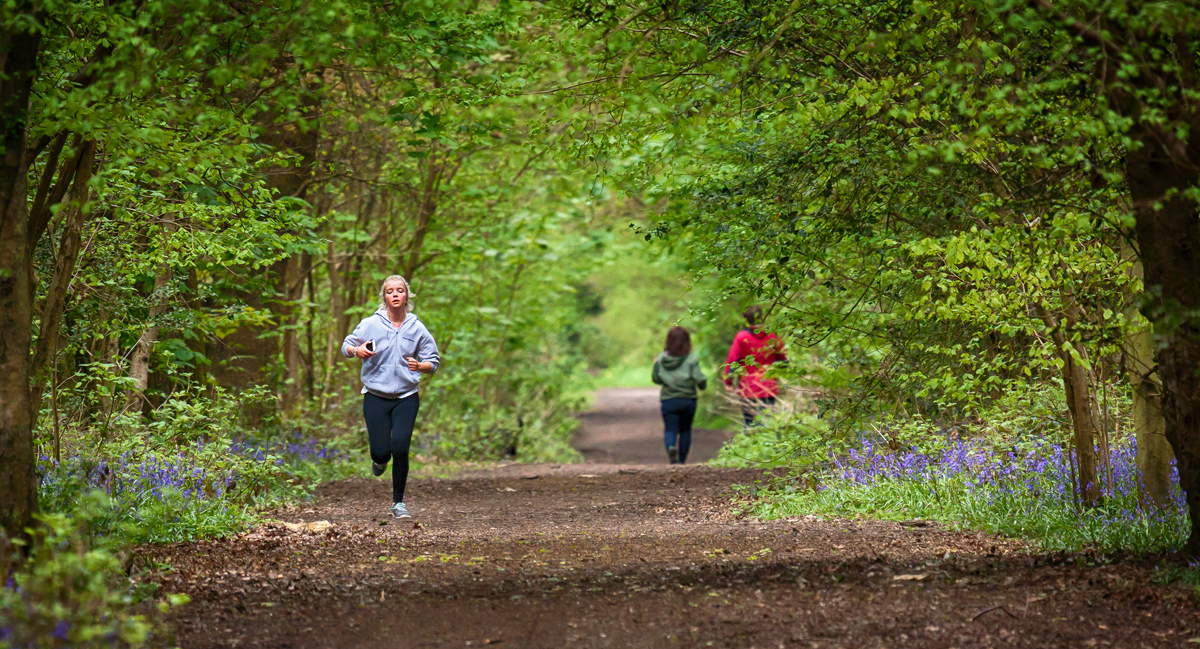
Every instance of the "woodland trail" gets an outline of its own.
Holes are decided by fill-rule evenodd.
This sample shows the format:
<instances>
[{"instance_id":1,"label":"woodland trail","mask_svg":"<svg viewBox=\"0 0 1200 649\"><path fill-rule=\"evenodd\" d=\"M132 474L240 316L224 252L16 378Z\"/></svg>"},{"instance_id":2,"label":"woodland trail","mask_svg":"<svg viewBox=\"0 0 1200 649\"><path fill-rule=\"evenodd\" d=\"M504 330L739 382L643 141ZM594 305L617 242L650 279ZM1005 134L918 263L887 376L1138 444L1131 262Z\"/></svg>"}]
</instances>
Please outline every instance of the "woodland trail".
<instances>
[{"instance_id":1,"label":"woodland trail","mask_svg":"<svg viewBox=\"0 0 1200 649\"><path fill-rule=\"evenodd\" d=\"M592 410L579 416L581 424L572 444L589 463L634 464L668 464L664 446L658 387L645 388L608 388L599 390L595 397ZM728 432L695 428L688 463L701 463L715 458L720 448L729 437Z\"/></svg>"},{"instance_id":2,"label":"woodland trail","mask_svg":"<svg viewBox=\"0 0 1200 649\"><path fill-rule=\"evenodd\" d=\"M950 532L933 524L801 519L765 522L735 517L730 510L731 486L763 479L759 471L666 466L660 452L656 413L614 392L597 400L597 412L585 416L577 444L590 459L645 460L643 464L501 465L444 479L420 478L410 486L417 525L387 518L388 481L359 479L325 485L312 505L276 514L291 523L331 521L333 528L296 531L275 523L229 539L148 549L146 558L173 566L140 578L161 580L164 592L187 592L193 599L172 617L181 647L613 647L1182 647L1200 633L1200 617L1194 597L1183 589L1154 585L1152 569L1139 565L1089 566L1084 562L1024 553L1018 543L980 534ZM653 432L653 451L628 437L636 427ZM704 433L705 445L720 441Z\"/></svg>"}]
</instances>

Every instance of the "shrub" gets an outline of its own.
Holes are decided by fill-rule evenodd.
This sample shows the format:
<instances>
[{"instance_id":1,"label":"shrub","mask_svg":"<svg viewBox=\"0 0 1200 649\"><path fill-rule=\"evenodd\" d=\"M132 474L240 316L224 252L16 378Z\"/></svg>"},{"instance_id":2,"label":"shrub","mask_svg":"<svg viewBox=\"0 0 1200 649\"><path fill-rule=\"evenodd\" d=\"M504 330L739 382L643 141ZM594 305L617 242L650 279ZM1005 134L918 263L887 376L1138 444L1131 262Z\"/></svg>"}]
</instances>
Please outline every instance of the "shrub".
<instances>
[{"instance_id":1,"label":"shrub","mask_svg":"<svg viewBox=\"0 0 1200 649\"><path fill-rule=\"evenodd\" d=\"M219 389L208 395L195 392L183 393L161 404L151 421L139 427L135 419L122 419L106 443L89 453L78 452L57 463L43 455L39 463L41 505L44 511L70 513L85 494L96 488L106 493L108 505L95 515L96 534L121 536L127 542L175 542L230 534L254 520L255 512L272 504L305 496L316 483L356 473L357 465L345 461L353 458L350 440L320 441L297 430L285 435L269 428L254 430L239 423L238 412L263 396L251 391L235 399Z\"/></svg>"},{"instance_id":2,"label":"shrub","mask_svg":"<svg viewBox=\"0 0 1200 649\"><path fill-rule=\"evenodd\" d=\"M800 412L793 415L785 412L764 413L753 426L744 429L722 447L717 458L711 462L716 466L750 466L769 467L784 466L803 467L824 461L833 449L844 449L844 444L839 440L830 436L825 422L812 413Z\"/></svg>"},{"instance_id":3,"label":"shrub","mask_svg":"<svg viewBox=\"0 0 1200 649\"><path fill-rule=\"evenodd\" d=\"M98 544L90 532L94 518L110 506L102 494L92 494L82 499L73 516L61 513L42 515L30 541L15 540L16 549L0 563L6 583L0 589L0 647L47 647L140 646L150 638L153 627L145 618L132 612L133 598L119 560L108 540L102 538ZM28 557L21 561L19 547L28 547ZM186 598L178 596L170 600L181 604Z\"/></svg>"}]
</instances>

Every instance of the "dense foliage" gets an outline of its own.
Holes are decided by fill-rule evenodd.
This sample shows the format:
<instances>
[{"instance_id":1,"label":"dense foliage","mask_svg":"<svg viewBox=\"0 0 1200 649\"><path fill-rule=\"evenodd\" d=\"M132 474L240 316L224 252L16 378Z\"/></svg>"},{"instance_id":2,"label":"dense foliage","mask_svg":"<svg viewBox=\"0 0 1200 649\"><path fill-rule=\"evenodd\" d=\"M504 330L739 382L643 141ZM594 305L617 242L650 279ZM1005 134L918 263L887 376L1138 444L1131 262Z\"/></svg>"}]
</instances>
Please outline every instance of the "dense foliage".
<instances>
[{"instance_id":1,"label":"dense foliage","mask_svg":"<svg viewBox=\"0 0 1200 649\"><path fill-rule=\"evenodd\" d=\"M35 306L31 386L39 448L61 459L100 439L118 443L139 425L169 426L183 415L176 404L233 399L255 385L276 396L248 407L253 418L309 428L316 420L340 430L357 427L355 364L340 357L338 346L356 320L373 312L379 282L394 272L411 277L418 314L437 337L447 362L429 385L423 450L491 457L515 446L532 458L563 456L578 360L566 331L576 314L576 286L605 255L606 223L592 220L585 187L567 162L548 155L555 139L535 119L545 112L521 91L528 80L512 75L524 43L523 6L430 3L387 8L352 2L252 5L175 2L90 4L85 2L11 9L10 28L37 19L42 40L29 117L29 214L45 231L30 234Z\"/></svg>"},{"instance_id":2,"label":"dense foliage","mask_svg":"<svg viewBox=\"0 0 1200 649\"><path fill-rule=\"evenodd\" d=\"M416 312L438 340L444 364L426 383L416 453L451 458L571 459L568 443L588 364L618 381L652 358L665 325L686 320L710 371L717 371L742 307L759 303L791 348L791 363L773 370L806 391L768 426L747 432L723 459L828 469L820 481L802 477L780 488L767 510L873 511L886 500L904 515L928 515L927 487L956 503L937 511L1023 533L1040 519L1051 528L1113 529L1128 513L1146 532L1124 538L1037 533L1055 548L1095 541L1110 547L1200 549L1200 317L1200 222L1195 174L1200 14L1188 3L819 0L780 2L444 2L116 0L14 1L0 5L0 120L0 520L7 539L21 540L40 508L53 537L170 541L228 532L252 519L255 510L364 463L355 364L338 347L357 320L374 312L380 280L397 272L411 280ZM77 610L115 612L88 637L144 638L145 622L116 614L125 600L104 590L113 571L107 548L81 545L60 558L58 577L20 572L33 632L57 642L86 642L80 624L44 625L30 585L77 578L80 564L99 566ZM623 285L682 266L692 283L644 283L626 310L605 313L599 291L620 302ZM99 490L88 533L54 519ZM660 249L643 259L617 238L629 223Z\"/></svg>"},{"instance_id":3,"label":"dense foliage","mask_svg":"<svg viewBox=\"0 0 1200 649\"><path fill-rule=\"evenodd\" d=\"M95 592L121 584L104 555L129 542L169 542L230 533L282 499L301 497L314 482L348 474L366 465L356 362L341 357L340 343L358 320L375 312L381 279L396 273L410 278L416 311L438 341L444 363L427 379L415 450L420 457L554 459L575 458L567 443L581 402L584 361L570 326L579 313L578 286L608 255L610 220L594 212L596 197L571 159L553 155L559 133L545 126L551 105L517 72L538 28L530 7L517 3L225 2L63 1L19 1L0 6L5 167L0 179L0 307L3 350L0 383L0 512L6 539L19 540L39 510L46 524L76 510L95 490L105 494L86 531L67 526L54 534L83 538L79 551L35 560L70 573L77 557L97 565ZM0 625L15 642L87 644L117 635L132 643L150 627L117 628L124 595L109 593L83 605L97 619L111 610L110 627L87 632L42 625L54 606L30 603L30 618ZM66 592L30 574L4 587L4 597L46 598L70 609ZM111 547L92 549L88 539L113 539Z\"/></svg>"},{"instance_id":4,"label":"dense foliage","mask_svg":"<svg viewBox=\"0 0 1200 649\"><path fill-rule=\"evenodd\" d=\"M1193 149L1197 14L1187 3L906 3L819 1L769 3L564 3L559 10L574 30L567 42L602 42L572 52L586 63L561 88L591 110L573 124L579 152L608 160L609 180L661 208L647 235L690 257L696 277L718 277L723 289L700 308L707 315L731 301L761 303L797 353L781 374L814 389L811 408L777 430L784 463L804 464L810 451L841 451L877 431L899 452L915 441L888 431L932 427L979 437L986 431L980 416L1003 398L1036 413L1047 386L1058 391L1037 428L1047 444L1068 446L1071 505L1082 518L1114 498L1117 449L1137 438L1138 498L1151 511L1174 508L1170 439L1194 526L1200 518L1195 409L1197 287L1191 278L1199 239ZM1188 553L1200 549L1200 534L1191 533Z\"/></svg>"}]
</instances>

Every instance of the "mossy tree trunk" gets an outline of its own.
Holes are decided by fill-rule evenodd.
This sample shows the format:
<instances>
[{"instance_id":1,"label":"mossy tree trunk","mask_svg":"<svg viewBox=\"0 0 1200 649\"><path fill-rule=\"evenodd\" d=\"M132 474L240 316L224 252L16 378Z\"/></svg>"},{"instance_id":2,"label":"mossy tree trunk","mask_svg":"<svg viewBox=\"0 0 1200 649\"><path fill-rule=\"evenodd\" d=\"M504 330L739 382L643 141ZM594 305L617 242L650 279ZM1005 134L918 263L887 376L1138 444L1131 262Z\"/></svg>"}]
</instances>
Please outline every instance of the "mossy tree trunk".
<instances>
[{"instance_id":1,"label":"mossy tree trunk","mask_svg":"<svg viewBox=\"0 0 1200 649\"><path fill-rule=\"evenodd\" d=\"M0 159L0 529L9 538L23 535L38 505L32 434L33 417L29 379L33 289L27 189L29 163L26 146L30 94L37 70L37 58L42 42L38 12L32 2L19 2L7 11L28 20L10 20L0 27L0 137L3 149Z\"/></svg>"}]
</instances>

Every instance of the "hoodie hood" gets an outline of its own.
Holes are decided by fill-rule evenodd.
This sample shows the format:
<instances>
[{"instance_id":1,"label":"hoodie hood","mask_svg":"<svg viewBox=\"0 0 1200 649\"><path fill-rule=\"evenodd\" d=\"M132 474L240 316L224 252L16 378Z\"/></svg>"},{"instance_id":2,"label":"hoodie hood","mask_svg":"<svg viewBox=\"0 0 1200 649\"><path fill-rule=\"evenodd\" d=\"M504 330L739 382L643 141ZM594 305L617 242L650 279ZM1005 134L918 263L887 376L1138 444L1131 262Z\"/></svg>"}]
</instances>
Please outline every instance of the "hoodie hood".
<instances>
[{"instance_id":1,"label":"hoodie hood","mask_svg":"<svg viewBox=\"0 0 1200 649\"><path fill-rule=\"evenodd\" d=\"M664 352L659 355L655 362L651 377L654 383L661 386L660 395L660 401L675 398L697 398L697 391L705 388L707 380L700 368L695 355L688 355L683 357L673 356Z\"/></svg>"},{"instance_id":2,"label":"hoodie hood","mask_svg":"<svg viewBox=\"0 0 1200 649\"><path fill-rule=\"evenodd\" d=\"M390 318L388 316L387 308L381 306L375 313L375 315L382 319L384 323L391 327L392 325ZM415 314L411 312L407 312L403 324L407 324L412 320L416 318Z\"/></svg>"},{"instance_id":3,"label":"hoodie hood","mask_svg":"<svg viewBox=\"0 0 1200 649\"><path fill-rule=\"evenodd\" d=\"M743 329L753 337L758 340L765 340L771 334L765 330L756 330L750 327Z\"/></svg>"},{"instance_id":4,"label":"hoodie hood","mask_svg":"<svg viewBox=\"0 0 1200 649\"><path fill-rule=\"evenodd\" d=\"M661 356L660 362L663 368L669 371L677 369L683 365L687 359L687 357L680 357L668 355L664 352Z\"/></svg>"}]
</instances>

